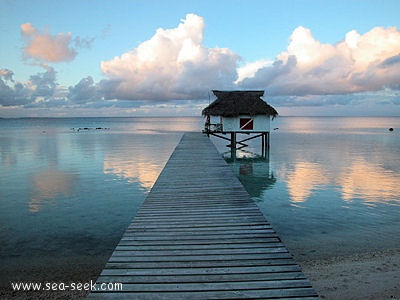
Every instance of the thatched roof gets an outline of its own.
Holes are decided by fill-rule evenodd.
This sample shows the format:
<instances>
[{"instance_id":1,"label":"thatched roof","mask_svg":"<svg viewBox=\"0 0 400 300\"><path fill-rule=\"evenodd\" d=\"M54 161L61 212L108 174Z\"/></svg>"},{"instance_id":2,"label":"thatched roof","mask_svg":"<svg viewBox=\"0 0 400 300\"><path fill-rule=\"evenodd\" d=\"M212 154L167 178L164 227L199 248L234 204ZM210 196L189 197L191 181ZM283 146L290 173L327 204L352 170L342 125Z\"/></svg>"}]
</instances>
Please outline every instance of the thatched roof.
<instances>
[{"instance_id":1,"label":"thatched roof","mask_svg":"<svg viewBox=\"0 0 400 300\"><path fill-rule=\"evenodd\" d=\"M218 98L210 104L210 105L203 109L202 114L205 115L217 116L232 117L236 117L240 115L270 115L274 117L279 114L275 109L260 98L264 95L264 91L224 91L212 90L216 97Z\"/></svg>"}]
</instances>

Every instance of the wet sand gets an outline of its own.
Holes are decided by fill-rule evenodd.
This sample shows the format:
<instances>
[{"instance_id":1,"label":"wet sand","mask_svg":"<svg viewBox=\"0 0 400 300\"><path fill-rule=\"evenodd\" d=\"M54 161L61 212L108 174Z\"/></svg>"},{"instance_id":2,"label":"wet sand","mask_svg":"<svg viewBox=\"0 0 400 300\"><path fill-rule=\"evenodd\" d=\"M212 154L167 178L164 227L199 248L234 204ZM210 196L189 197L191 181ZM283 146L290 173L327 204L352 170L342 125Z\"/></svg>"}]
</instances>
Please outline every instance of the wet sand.
<instances>
[{"instance_id":1,"label":"wet sand","mask_svg":"<svg viewBox=\"0 0 400 300\"><path fill-rule=\"evenodd\" d=\"M354 300L361 299L369 299L373 300L388 299L400 299L400 249L392 249L394 250L379 251L352 255L300 262L303 270L322 299L336 299L345 300L350 299Z\"/></svg>"},{"instance_id":2,"label":"wet sand","mask_svg":"<svg viewBox=\"0 0 400 300\"><path fill-rule=\"evenodd\" d=\"M96 280L108 259L108 256L83 256L81 257L57 258L33 258L29 259L23 258L14 258L2 263L0 271L0 299L83 299L88 293L88 291L73 291L69 290L61 291L13 291L10 282L17 282L21 281L26 282L34 282L43 284L48 282L70 284L71 282L84 284Z\"/></svg>"}]
</instances>

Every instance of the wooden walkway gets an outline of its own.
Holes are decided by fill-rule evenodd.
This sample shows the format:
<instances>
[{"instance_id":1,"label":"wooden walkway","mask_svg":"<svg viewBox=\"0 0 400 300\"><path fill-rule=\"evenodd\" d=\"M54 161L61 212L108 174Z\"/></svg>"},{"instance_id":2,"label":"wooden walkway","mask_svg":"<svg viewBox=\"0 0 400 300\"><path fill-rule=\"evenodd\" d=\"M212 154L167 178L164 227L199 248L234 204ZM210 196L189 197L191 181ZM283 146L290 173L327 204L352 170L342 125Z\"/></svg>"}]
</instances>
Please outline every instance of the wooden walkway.
<instances>
[{"instance_id":1,"label":"wooden walkway","mask_svg":"<svg viewBox=\"0 0 400 300\"><path fill-rule=\"evenodd\" d=\"M117 282L123 284L123 291L92 291L88 298L149 299L284 299L314 299L318 297L316 293L278 237L227 164L207 137L199 133L185 133L140 209L122 238L97 281L98 288L101 283Z\"/></svg>"}]
</instances>

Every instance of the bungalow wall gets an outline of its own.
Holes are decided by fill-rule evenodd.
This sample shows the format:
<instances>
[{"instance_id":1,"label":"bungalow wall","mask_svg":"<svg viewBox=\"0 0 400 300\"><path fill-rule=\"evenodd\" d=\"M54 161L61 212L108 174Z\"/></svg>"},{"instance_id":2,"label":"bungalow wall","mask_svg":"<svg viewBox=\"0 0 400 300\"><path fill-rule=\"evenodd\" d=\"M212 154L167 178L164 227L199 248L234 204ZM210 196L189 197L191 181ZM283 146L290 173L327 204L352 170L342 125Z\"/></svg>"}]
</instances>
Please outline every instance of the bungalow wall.
<instances>
[{"instance_id":1,"label":"bungalow wall","mask_svg":"<svg viewBox=\"0 0 400 300\"><path fill-rule=\"evenodd\" d=\"M269 132L270 130L270 116L264 115L258 115L254 116L246 115L241 115L237 117L222 117L222 128L224 132Z\"/></svg>"}]
</instances>

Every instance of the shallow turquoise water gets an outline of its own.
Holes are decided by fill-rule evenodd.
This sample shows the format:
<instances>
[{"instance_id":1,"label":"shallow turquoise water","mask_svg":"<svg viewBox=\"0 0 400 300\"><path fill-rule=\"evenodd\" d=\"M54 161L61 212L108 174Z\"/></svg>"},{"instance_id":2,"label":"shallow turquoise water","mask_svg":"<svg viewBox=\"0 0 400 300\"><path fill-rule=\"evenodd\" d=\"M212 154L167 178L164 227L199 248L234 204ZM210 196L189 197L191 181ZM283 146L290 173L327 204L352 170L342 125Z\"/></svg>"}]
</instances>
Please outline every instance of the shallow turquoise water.
<instances>
[{"instance_id":1,"label":"shallow turquoise water","mask_svg":"<svg viewBox=\"0 0 400 300\"><path fill-rule=\"evenodd\" d=\"M13 257L58 255L97 254L112 250L147 194L182 135L177 129L175 120L165 118L151 119L94 119L21 119L0 121L0 179L0 242L2 246L0 252L2 258Z\"/></svg>"},{"instance_id":2,"label":"shallow turquoise water","mask_svg":"<svg viewBox=\"0 0 400 300\"><path fill-rule=\"evenodd\" d=\"M271 133L271 145L269 161L238 159L232 164L237 174L267 218L296 257L300 259L309 259L398 247L400 242L400 118L299 118L281 118L273 121L273 127L278 129ZM259 145L254 143L251 150L260 152ZM252 157L251 153L242 152L238 156Z\"/></svg>"}]
</instances>

